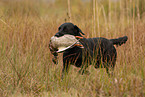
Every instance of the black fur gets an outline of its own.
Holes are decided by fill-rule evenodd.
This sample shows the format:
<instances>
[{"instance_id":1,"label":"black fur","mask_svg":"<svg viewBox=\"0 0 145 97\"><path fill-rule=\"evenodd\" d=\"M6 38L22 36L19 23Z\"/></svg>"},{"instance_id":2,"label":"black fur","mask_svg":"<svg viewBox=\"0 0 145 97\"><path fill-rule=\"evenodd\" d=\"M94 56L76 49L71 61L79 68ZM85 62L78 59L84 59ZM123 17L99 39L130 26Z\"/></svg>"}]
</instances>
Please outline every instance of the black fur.
<instances>
[{"instance_id":1,"label":"black fur","mask_svg":"<svg viewBox=\"0 0 145 97\"><path fill-rule=\"evenodd\" d=\"M63 68L62 73L67 72L70 65L71 64L75 65L77 67L81 67L80 71L82 74L85 73L87 67L92 64L96 68L102 67L106 68L107 73L108 73L108 69L110 68L114 69L115 64L117 56L117 53L115 48L114 45L121 45L127 41L127 36L121 37L117 39L108 39L100 37L94 38L85 38L80 34L85 34L75 25L71 23L65 23L61 25L58 30L59 30L58 33L57 33L54 35L58 37L68 34L76 36L80 36L84 38L82 39L79 40L82 44L84 47L85 48L81 48L76 46L65 51L64 50L63 57Z\"/></svg>"}]
</instances>

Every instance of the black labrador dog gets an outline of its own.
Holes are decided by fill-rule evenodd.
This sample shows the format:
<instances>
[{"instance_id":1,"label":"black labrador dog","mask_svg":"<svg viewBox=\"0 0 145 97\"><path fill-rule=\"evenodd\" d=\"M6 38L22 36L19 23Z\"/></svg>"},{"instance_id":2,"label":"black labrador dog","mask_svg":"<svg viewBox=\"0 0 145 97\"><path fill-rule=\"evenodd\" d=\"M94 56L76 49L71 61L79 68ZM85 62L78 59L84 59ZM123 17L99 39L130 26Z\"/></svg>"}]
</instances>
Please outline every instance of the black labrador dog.
<instances>
[{"instance_id":1,"label":"black labrador dog","mask_svg":"<svg viewBox=\"0 0 145 97\"><path fill-rule=\"evenodd\" d=\"M107 73L109 74L108 70L111 68L113 69L114 68L117 56L117 53L115 48L114 45L120 46L127 41L128 37L126 36L115 39L108 39L100 37L94 38L86 38L81 35L85 35L77 26L71 23L64 23L58 28L58 32L55 35L55 36L60 37L66 34L82 37L79 41L83 46L85 48L81 48L78 46L74 46L73 48L67 49L67 50L63 52L63 68L62 73L67 72L71 63L77 67L81 67L80 71L78 71L82 74L86 72L86 68L90 65L94 65L95 68L100 68L98 67L105 68L106 68ZM57 57L57 54L53 54L56 55ZM63 74L62 75L63 77Z\"/></svg>"}]
</instances>

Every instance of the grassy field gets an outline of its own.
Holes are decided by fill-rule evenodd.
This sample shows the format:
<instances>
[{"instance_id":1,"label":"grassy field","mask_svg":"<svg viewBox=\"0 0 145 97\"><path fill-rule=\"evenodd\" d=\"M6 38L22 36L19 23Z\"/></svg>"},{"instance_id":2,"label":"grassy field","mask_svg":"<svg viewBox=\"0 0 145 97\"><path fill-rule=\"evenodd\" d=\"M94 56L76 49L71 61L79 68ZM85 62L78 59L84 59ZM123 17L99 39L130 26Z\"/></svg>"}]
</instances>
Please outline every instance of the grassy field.
<instances>
[{"instance_id":1,"label":"grassy field","mask_svg":"<svg viewBox=\"0 0 145 97\"><path fill-rule=\"evenodd\" d=\"M44 2L36 0L0 0L0 97L32 97L36 96L49 97L109 97L107 96L116 97L145 97L145 5L145 0L121 0L117 1L105 0L100 1L94 0L90 2L83 2L80 0L72 0L68 3L69 0L57 0L53 3L45 1ZM53 36L57 31L57 29L62 23L70 21L79 26L82 31L86 34L85 37L98 37L115 38L127 35L129 39L126 44L125 44L120 47L116 47L118 55L113 77L109 77L106 73L105 69L94 69L92 65L88 69L91 75L81 75L78 73L79 69L72 66L70 67L69 74L61 81L62 59L62 54L59 54L59 61L58 65L53 64L52 59L52 55L49 50L48 44L51 36Z\"/></svg>"}]
</instances>

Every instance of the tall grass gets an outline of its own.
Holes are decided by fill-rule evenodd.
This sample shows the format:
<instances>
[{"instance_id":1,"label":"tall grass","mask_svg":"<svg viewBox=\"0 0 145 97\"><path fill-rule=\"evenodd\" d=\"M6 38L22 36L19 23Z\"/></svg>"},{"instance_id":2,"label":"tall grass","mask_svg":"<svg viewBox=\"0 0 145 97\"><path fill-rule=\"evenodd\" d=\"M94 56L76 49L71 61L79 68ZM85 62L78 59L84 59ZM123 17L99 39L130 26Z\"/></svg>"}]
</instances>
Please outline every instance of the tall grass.
<instances>
[{"instance_id":1,"label":"tall grass","mask_svg":"<svg viewBox=\"0 0 145 97\"><path fill-rule=\"evenodd\" d=\"M143 5L145 1L143 0L121 0L114 2L110 0L103 0L101 1L93 0L90 2L83 2L80 0L58 0L54 3L49 2L45 1L27 0L12 0L0 0L0 68L0 96L3 97L7 96L12 97L20 97L27 96L31 97L36 96L65 97L80 97L113 96L117 97L128 96L138 96L142 97L145 96L145 52L145 20L145 13L144 15L145 8ZM48 46L51 35L52 37L57 31L59 25L70 20L75 24L79 26L82 31L86 34L85 37L97 37L99 36L109 38L116 38L122 36L127 35L129 39L126 44L120 47L116 47L118 55L113 77L108 77L104 69L94 69L91 65L88 69L91 75L82 75L78 74L79 69L72 66L71 67L67 76L64 80L61 80L62 60L62 54L59 54L59 64L55 66L51 60L52 56L49 50Z\"/></svg>"}]
</instances>

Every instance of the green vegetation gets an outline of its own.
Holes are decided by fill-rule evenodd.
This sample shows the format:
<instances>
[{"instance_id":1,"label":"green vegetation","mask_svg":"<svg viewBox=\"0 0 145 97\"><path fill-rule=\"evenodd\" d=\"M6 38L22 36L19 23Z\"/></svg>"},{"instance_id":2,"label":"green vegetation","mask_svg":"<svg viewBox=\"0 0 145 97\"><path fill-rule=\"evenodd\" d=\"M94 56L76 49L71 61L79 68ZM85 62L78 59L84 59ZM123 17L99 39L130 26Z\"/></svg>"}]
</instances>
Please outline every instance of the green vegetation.
<instances>
[{"instance_id":1,"label":"green vegetation","mask_svg":"<svg viewBox=\"0 0 145 97\"><path fill-rule=\"evenodd\" d=\"M0 0L0 68L0 97L31 97L35 96L50 97L96 97L101 96L108 97L106 96L119 97L141 97L145 96L145 28L145 0L121 0L114 2L110 0L93 0L90 2L83 2L80 0L70 0L70 5L68 5L67 0L58 0L54 3L49 3L44 1L28 0ZM109 78L104 69L96 69L91 66L88 69L91 75L82 75L78 74L79 69L72 66L70 67L69 74L61 81L62 59L62 54L59 54L59 65L54 65L51 59L53 57L50 52L48 46L50 37L54 35L57 31L57 29L62 23L70 21L79 26L85 34L86 33L85 37L97 37L99 36L109 38L115 38L127 35L129 39L126 44L121 46L122 47L117 47L118 56L113 76ZM70 7L70 13L67 11Z\"/></svg>"}]
</instances>

